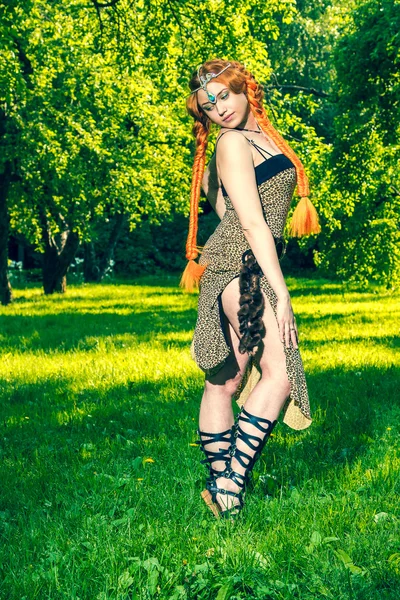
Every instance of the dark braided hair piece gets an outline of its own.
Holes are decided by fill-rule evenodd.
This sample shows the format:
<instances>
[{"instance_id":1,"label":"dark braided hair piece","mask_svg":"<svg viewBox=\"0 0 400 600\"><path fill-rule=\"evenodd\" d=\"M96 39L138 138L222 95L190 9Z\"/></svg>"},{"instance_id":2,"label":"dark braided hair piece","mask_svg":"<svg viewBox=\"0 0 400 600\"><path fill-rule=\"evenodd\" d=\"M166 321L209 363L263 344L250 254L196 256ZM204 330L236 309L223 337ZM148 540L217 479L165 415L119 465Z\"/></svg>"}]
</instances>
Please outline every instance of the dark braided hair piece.
<instances>
[{"instance_id":1,"label":"dark braided hair piece","mask_svg":"<svg viewBox=\"0 0 400 600\"><path fill-rule=\"evenodd\" d=\"M239 324L239 329L241 336L239 347L239 352L252 354L256 352L259 344L266 333L262 317L264 312L265 303L260 284L260 279L262 272L252 250L247 250L242 257L243 264L239 276L239 285L240 295L239 302L240 308L238 312Z\"/></svg>"},{"instance_id":2,"label":"dark braided hair piece","mask_svg":"<svg viewBox=\"0 0 400 600\"><path fill-rule=\"evenodd\" d=\"M264 297L260 285L260 279L263 274L261 269L254 255L253 251L249 249L242 256L242 264L239 276L239 289L240 293L239 304L240 308L238 312L239 324L239 330L242 336L239 345L239 353L243 353L255 354L261 341L265 335L266 331L262 318L264 313L265 303ZM279 261L283 257L286 251L286 245L284 239L279 237L274 237L275 244Z\"/></svg>"}]
</instances>

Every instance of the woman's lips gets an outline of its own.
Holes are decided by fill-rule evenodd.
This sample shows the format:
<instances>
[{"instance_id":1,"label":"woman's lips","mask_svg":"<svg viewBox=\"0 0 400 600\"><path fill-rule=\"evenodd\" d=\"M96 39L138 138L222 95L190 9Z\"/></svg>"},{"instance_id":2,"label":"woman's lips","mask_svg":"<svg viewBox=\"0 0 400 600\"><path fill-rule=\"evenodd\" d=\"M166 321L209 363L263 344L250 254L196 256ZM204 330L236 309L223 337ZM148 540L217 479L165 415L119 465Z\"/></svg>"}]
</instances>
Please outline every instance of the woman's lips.
<instances>
[{"instance_id":1,"label":"woman's lips","mask_svg":"<svg viewBox=\"0 0 400 600\"><path fill-rule=\"evenodd\" d=\"M231 113L229 116L224 119L224 122L231 120L232 117L234 113Z\"/></svg>"}]
</instances>

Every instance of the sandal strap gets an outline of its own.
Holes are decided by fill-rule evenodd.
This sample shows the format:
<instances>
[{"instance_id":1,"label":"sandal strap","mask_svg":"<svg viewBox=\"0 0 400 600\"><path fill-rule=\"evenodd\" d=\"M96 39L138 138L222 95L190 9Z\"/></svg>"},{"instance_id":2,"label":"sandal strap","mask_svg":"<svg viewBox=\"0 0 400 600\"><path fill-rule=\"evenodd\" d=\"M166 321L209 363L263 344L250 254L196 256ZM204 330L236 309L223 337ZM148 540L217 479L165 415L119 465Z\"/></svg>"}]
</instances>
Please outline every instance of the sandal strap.
<instances>
[{"instance_id":1,"label":"sandal strap","mask_svg":"<svg viewBox=\"0 0 400 600\"><path fill-rule=\"evenodd\" d=\"M272 421L251 414L243 408L238 419L238 423L235 435L235 441L230 451L230 456L235 458L238 462L245 470L244 474L239 473L230 467L226 469L223 476L229 478L239 487L243 489L248 480L250 474L255 463L258 459L272 431L277 424L277 420ZM240 425L240 421L251 424L264 434L261 438L243 431ZM237 447L236 440L238 439L242 441L255 453L251 456ZM263 426L264 422L268 426Z\"/></svg>"},{"instance_id":2,"label":"sandal strap","mask_svg":"<svg viewBox=\"0 0 400 600\"><path fill-rule=\"evenodd\" d=\"M249 423L256 427L258 430L265 434L270 434L273 428L277 422L276 420L272 422L268 419L255 416L251 414L243 408L242 412L239 417L239 419L246 423ZM260 422L268 423L268 427L264 427Z\"/></svg>"},{"instance_id":3,"label":"sandal strap","mask_svg":"<svg viewBox=\"0 0 400 600\"><path fill-rule=\"evenodd\" d=\"M232 505L231 509L228 509L228 513L232 509L238 509L243 507L244 503L243 498L244 491L242 488L239 492L235 492L218 487L214 479L208 488L211 493L213 502L217 502L217 494L226 495L233 497L238 499L240 504L238 505Z\"/></svg>"},{"instance_id":4,"label":"sandal strap","mask_svg":"<svg viewBox=\"0 0 400 600\"><path fill-rule=\"evenodd\" d=\"M219 494L228 495L234 497L239 497L242 493L242 491L238 492L235 492L218 487L214 481L210 486L210 490L213 495ZM213 499L215 502L214 498Z\"/></svg>"},{"instance_id":5,"label":"sandal strap","mask_svg":"<svg viewBox=\"0 0 400 600\"><path fill-rule=\"evenodd\" d=\"M248 477L246 473L243 475L233 470L231 466L230 466L223 472L223 477L231 479L240 489L241 487L241 493L244 489Z\"/></svg>"},{"instance_id":6,"label":"sandal strap","mask_svg":"<svg viewBox=\"0 0 400 600\"><path fill-rule=\"evenodd\" d=\"M194 442L200 446L201 451L205 454L206 458L200 462L203 464L208 464L210 475L208 481L212 480L216 477L221 476L222 471L216 470L212 465L213 462L221 461L227 463L230 459L229 451L232 443L232 428L225 431L209 433L198 430L198 432L200 439ZM207 444L219 443L229 443L229 447L225 448L218 448L218 451L213 451L206 448ZM210 439L204 439L203 436L206 436Z\"/></svg>"},{"instance_id":7,"label":"sandal strap","mask_svg":"<svg viewBox=\"0 0 400 600\"><path fill-rule=\"evenodd\" d=\"M240 513L243 508L244 504L243 496L245 492L242 488L238 493L223 488L219 488L214 480L208 488L212 496L212 501L220 506L220 517L225 518L235 516ZM239 499L239 504L233 504L228 508L222 509L221 505L217 501L217 494L226 495L235 498Z\"/></svg>"},{"instance_id":8,"label":"sandal strap","mask_svg":"<svg viewBox=\"0 0 400 600\"><path fill-rule=\"evenodd\" d=\"M222 441L225 442L230 441L230 436L227 440L226 437L229 434L231 434L232 428L222 432L217 432L211 433L205 432L198 430L199 437L200 436L206 436L210 438L209 440L205 440L201 439L196 442L197 443L201 443L205 445L209 443Z\"/></svg>"}]
</instances>

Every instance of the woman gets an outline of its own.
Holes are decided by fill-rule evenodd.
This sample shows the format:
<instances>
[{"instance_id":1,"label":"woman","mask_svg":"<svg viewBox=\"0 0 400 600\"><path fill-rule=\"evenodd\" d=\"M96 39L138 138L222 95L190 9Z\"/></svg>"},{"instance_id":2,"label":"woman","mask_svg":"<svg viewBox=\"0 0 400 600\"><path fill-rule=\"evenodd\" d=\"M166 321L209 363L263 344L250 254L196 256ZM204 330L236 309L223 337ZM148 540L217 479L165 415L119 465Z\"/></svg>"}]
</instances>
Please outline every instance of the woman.
<instances>
[{"instance_id":1,"label":"woman","mask_svg":"<svg viewBox=\"0 0 400 600\"><path fill-rule=\"evenodd\" d=\"M189 84L191 92L187 100L187 110L194 119L193 131L197 145L193 168L190 221L186 253L189 262L182 277L181 285L189 290L198 284L200 288L197 320L192 346L192 355L206 376L199 418L199 443L206 456L209 474L203 498L216 516L234 516L242 509L245 487L252 469L275 425L282 409L285 423L295 429L307 428L311 422L307 388L302 361L298 347L298 331L289 295L279 263L284 245L283 232L296 182L301 200L294 213L291 225L292 236L320 232L317 214L308 197L308 181L301 162L269 121L262 105L263 90L240 62L215 59L205 62L193 75ZM199 262L194 262L199 253L196 240L198 205L201 186L222 221L205 244ZM213 122L219 127L214 155L204 173L208 135ZM243 406L235 421L232 409L232 396Z\"/></svg>"}]
</instances>

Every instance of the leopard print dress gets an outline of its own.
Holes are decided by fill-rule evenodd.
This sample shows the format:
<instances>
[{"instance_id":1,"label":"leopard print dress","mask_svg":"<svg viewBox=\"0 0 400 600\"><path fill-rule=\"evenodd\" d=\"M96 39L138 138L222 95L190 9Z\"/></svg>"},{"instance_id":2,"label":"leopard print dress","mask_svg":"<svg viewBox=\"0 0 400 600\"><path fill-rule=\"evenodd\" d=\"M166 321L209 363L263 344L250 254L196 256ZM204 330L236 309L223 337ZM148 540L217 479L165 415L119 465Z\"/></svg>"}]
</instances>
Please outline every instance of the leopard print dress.
<instances>
[{"instance_id":1,"label":"leopard print dress","mask_svg":"<svg viewBox=\"0 0 400 600\"><path fill-rule=\"evenodd\" d=\"M239 276L242 264L242 256L250 247L245 237L237 215L223 185L221 186L226 208L221 221L207 241L200 257L199 263L207 266L200 280L200 290L198 302L198 314L191 349L192 356L200 368L208 375L213 375L222 367L232 352L224 326L221 302L221 293L230 281ZM276 154L265 160L254 168L265 220L275 239L279 260L285 251L279 252L278 248L283 242L283 232L296 183L296 171L292 162L283 154ZM286 361L286 368L291 390L283 410L283 421L292 429L304 429L312 423L308 392L302 360L299 349L294 348L291 339L289 347L284 346ZM239 388L235 396L239 406L243 404L261 376L258 361L250 356ZM260 280L261 288L265 293L276 317L277 296L266 278L263 274ZM265 150L258 147L254 141L244 136L258 151Z\"/></svg>"}]
</instances>

